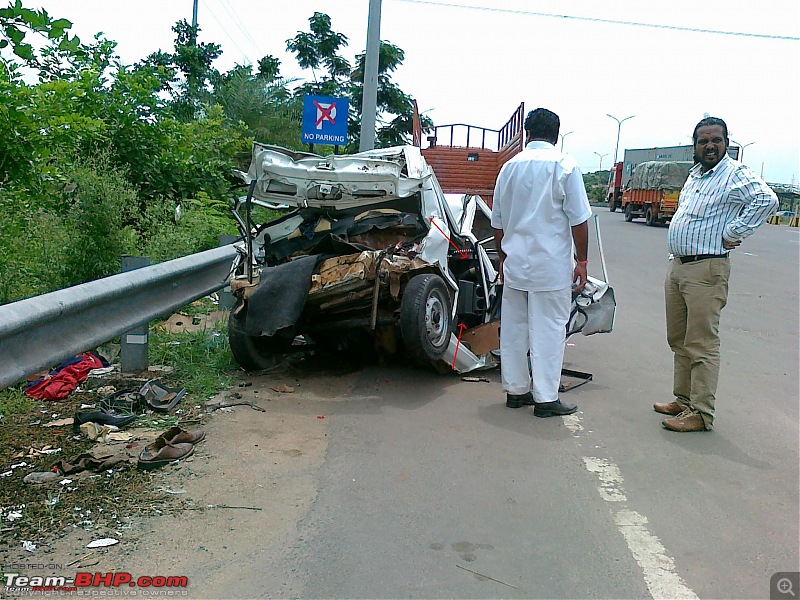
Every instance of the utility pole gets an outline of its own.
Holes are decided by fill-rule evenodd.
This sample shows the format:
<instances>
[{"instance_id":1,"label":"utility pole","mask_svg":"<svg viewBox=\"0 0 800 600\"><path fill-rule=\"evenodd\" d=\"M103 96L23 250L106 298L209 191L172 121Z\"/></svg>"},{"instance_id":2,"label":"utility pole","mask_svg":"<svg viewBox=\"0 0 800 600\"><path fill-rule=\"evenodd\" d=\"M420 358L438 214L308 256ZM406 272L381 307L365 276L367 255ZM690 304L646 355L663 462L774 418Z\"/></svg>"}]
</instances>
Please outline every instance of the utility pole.
<instances>
[{"instance_id":1,"label":"utility pole","mask_svg":"<svg viewBox=\"0 0 800 600\"><path fill-rule=\"evenodd\" d=\"M197 27L198 19L197 20L198 12L198 1L200 0L194 0L193 3L193 8L192 27L195 28Z\"/></svg>"},{"instance_id":2,"label":"utility pole","mask_svg":"<svg viewBox=\"0 0 800 600\"><path fill-rule=\"evenodd\" d=\"M375 130L377 103L378 61L379 57L380 39L381 0L369 0L367 43L364 70L363 92L359 151L365 151L374 149L375 143Z\"/></svg>"}]
</instances>

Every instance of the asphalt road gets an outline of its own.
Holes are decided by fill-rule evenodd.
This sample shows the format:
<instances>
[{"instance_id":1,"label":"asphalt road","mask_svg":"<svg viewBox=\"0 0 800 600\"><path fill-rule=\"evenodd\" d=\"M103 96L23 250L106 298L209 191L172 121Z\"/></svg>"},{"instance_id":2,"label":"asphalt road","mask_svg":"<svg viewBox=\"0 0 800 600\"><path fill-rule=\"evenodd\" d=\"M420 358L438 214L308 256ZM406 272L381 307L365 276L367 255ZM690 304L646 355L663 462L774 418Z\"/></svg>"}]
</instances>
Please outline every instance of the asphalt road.
<instances>
[{"instance_id":1,"label":"asphalt road","mask_svg":"<svg viewBox=\"0 0 800 600\"><path fill-rule=\"evenodd\" d=\"M296 538L285 548L284 558L305 582L301 598L645 598L650 597L769 598L772 573L800 570L798 518L800 514L798 468L798 314L800 230L766 225L733 253L729 302L721 317L722 367L714 432L678 434L663 429L651 403L671 400L671 355L665 340L663 281L667 266L666 227L650 228L641 222L625 223L622 215L598 208L609 274L619 304L613 334L570 338L565 367L593 373L593 381L562 396L581 407L574 417L535 419L529 409L506 409L497 371L488 373L492 383L473 383L403 367L366 367L350 380L352 389L327 405L327 452L318 476L317 498L300 523ZM592 256L590 274L599 262Z\"/></svg>"}]
</instances>

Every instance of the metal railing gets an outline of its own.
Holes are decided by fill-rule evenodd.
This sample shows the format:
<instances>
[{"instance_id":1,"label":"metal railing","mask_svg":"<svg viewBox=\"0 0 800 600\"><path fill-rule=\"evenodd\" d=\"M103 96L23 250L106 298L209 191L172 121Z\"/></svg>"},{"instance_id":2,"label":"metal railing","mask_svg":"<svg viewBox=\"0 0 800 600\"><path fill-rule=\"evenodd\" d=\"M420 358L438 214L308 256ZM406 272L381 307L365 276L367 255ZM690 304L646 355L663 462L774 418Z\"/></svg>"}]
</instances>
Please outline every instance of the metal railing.
<instances>
[{"instance_id":1,"label":"metal railing","mask_svg":"<svg viewBox=\"0 0 800 600\"><path fill-rule=\"evenodd\" d=\"M236 250L232 244L222 247L112 276L6 305L0 306L0 390L29 376L117 337L126 332L224 287L229 279Z\"/></svg>"}]
</instances>

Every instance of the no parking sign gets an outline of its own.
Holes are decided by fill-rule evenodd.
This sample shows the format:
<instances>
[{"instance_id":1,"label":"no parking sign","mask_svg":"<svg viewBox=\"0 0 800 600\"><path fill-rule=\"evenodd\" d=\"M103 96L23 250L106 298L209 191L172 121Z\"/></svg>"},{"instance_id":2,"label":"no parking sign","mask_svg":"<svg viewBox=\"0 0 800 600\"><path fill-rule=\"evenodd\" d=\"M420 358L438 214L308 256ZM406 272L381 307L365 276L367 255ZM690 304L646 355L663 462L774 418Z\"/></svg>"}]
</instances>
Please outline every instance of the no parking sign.
<instances>
[{"instance_id":1,"label":"no parking sign","mask_svg":"<svg viewBox=\"0 0 800 600\"><path fill-rule=\"evenodd\" d=\"M317 96L304 96L301 138L302 142L310 144L346 145L348 140L347 123L349 108L349 100L345 98L337 98Z\"/></svg>"}]
</instances>

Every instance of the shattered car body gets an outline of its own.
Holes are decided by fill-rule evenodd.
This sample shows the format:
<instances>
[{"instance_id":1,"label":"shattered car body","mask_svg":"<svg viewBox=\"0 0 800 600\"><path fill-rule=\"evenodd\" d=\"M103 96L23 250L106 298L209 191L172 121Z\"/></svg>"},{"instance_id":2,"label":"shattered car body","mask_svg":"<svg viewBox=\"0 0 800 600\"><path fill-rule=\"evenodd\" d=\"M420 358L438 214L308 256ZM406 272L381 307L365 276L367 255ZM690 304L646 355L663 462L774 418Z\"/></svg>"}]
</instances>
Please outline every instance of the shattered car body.
<instances>
[{"instance_id":1,"label":"shattered car body","mask_svg":"<svg viewBox=\"0 0 800 600\"><path fill-rule=\"evenodd\" d=\"M499 322L501 290L497 275L498 260L490 225L490 209L479 196L444 194L432 170L416 146L400 146L344 156L318 156L255 143L249 172L242 175L250 188L234 209L242 236L230 286L237 300L231 314L229 333L232 352L240 365L249 370L266 369L282 354L318 346L352 354L406 355L414 362L462 372L496 366L499 361ZM612 330L615 304L612 288L604 281L592 278L582 294L576 295L568 333L594 333ZM294 207L276 219L262 224L252 222L253 205Z\"/></svg>"}]
</instances>

